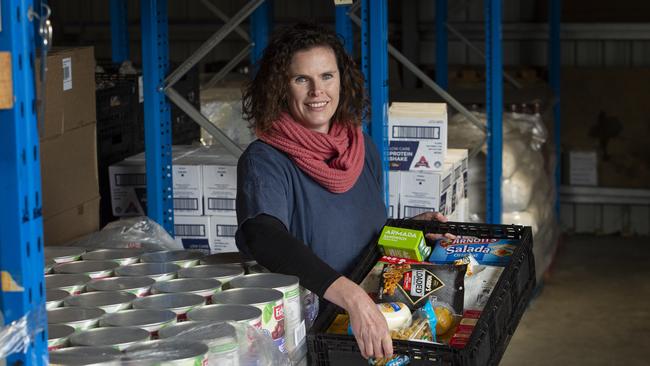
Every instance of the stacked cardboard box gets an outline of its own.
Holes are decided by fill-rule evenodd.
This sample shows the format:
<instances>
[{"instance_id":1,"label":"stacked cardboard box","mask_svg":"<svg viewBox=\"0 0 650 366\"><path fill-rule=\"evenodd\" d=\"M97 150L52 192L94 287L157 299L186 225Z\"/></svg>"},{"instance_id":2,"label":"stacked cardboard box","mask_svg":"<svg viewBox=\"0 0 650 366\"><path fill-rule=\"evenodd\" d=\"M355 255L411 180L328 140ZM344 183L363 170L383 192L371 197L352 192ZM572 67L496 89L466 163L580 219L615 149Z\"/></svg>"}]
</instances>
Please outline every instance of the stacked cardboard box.
<instances>
[{"instance_id":1,"label":"stacked cardboard box","mask_svg":"<svg viewBox=\"0 0 650 366\"><path fill-rule=\"evenodd\" d=\"M217 147L204 147L174 146L172 153L173 169L173 197L175 217L175 237L187 249L196 249L211 253L232 252L237 250L234 239L237 226L235 211L236 183L236 168L237 160L226 151ZM146 214L146 171L144 154L137 154L109 167L109 174L113 214L117 216L137 216Z\"/></svg>"},{"instance_id":2,"label":"stacked cardboard box","mask_svg":"<svg viewBox=\"0 0 650 366\"><path fill-rule=\"evenodd\" d=\"M98 211L100 197L98 187L96 149L95 73L95 60L92 46L79 48L53 50L48 56L46 62L45 96L39 95L41 102L45 102L45 113L42 127L40 131L44 240L45 244L56 244L63 243L97 230L99 226ZM42 81L37 76L37 89L40 94ZM40 69L40 60L37 60L36 70Z\"/></svg>"},{"instance_id":3,"label":"stacked cardboard box","mask_svg":"<svg viewBox=\"0 0 650 366\"><path fill-rule=\"evenodd\" d=\"M453 221L467 221L467 197L466 186L468 162L467 157L467 150L455 149L447 149L447 113L446 104L432 103L392 103L389 112L389 190L389 216L393 218L409 218L428 211L440 212Z\"/></svg>"}]
</instances>

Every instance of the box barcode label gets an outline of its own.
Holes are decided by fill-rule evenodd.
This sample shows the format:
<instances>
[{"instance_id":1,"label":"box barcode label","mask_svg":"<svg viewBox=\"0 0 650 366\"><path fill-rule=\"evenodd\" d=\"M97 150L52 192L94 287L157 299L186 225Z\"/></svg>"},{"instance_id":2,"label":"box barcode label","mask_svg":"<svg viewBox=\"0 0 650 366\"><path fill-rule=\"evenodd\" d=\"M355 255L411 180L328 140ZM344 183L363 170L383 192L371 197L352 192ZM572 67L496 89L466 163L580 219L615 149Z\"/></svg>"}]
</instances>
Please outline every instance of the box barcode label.
<instances>
[{"instance_id":1,"label":"box barcode label","mask_svg":"<svg viewBox=\"0 0 650 366\"><path fill-rule=\"evenodd\" d=\"M139 186L146 185L146 174L115 174L115 182L116 186Z\"/></svg>"},{"instance_id":2,"label":"box barcode label","mask_svg":"<svg viewBox=\"0 0 650 366\"><path fill-rule=\"evenodd\" d=\"M173 199L174 203L174 209L177 210L198 210L198 199L196 198L175 198Z\"/></svg>"},{"instance_id":3,"label":"box barcode label","mask_svg":"<svg viewBox=\"0 0 650 366\"><path fill-rule=\"evenodd\" d=\"M227 210L234 211L236 208L235 199L223 198L208 198L208 209L211 210Z\"/></svg>"},{"instance_id":4,"label":"box barcode label","mask_svg":"<svg viewBox=\"0 0 650 366\"><path fill-rule=\"evenodd\" d=\"M302 320L300 324L294 331L294 341L296 346L300 344L304 338L306 334L305 320Z\"/></svg>"},{"instance_id":5,"label":"box barcode label","mask_svg":"<svg viewBox=\"0 0 650 366\"><path fill-rule=\"evenodd\" d=\"M392 138L399 138L422 139L440 139L440 127L408 126L393 126L392 133Z\"/></svg>"},{"instance_id":6,"label":"box barcode label","mask_svg":"<svg viewBox=\"0 0 650 366\"><path fill-rule=\"evenodd\" d=\"M405 206L404 206L404 217L406 218L410 218L426 212L434 211L432 208L428 207Z\"/></svg>"},{"instance_id":7,"label":"box barcode label","mask_svg":"<svg viewBox=\"0 0 650 366\"><path fill-rule=\"evenodd\" d=\"M72 73L71 69L72 65L71 58L63 58L62 60L63 76L63 89L64 91L72 89Z\"/></svg>"},{"instance_id":8,"label":"box barcode label","mask_svg":"<svg viewBox=\"0 0 650 366\"><path fill-rule=\"evenodd\" d=\"M205 225L195 224L174 224L175 236L194 237L205 237Z\"/></svg>"},{"instance_id":9,"label":"box barcode label","mask_svg":"<svg viewBox=\"0 0 650 366\"><path fill-rule=\"evenodd\" d=\"M235 234L237 230L237 225L218 225L216 226L217 234L215 235L222 237L235 237Z\"/></svg>"}]
</instances>

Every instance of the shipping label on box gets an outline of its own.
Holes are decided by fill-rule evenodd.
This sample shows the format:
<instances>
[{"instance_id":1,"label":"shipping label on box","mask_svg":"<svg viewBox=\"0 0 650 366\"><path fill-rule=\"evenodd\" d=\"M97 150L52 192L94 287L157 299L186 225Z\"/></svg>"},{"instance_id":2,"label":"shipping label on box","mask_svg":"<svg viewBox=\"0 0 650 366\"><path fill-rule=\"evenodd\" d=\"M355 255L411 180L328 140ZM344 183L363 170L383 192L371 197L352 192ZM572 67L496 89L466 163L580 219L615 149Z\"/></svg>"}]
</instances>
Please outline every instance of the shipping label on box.
<instances>
[{"instance_id":1,"label":"shipping label on box","mask_svg":"<svg viewBox=\"0 0 650 366\"><path fill-rule=\"evenodd\" d=\"M206 215L227 215L234 216L236 207L235 202L237 191L237 166L215 165L202 165L204 207Z\"/></svg>"},{"instance_id":2,"label":"shipping label on box","mask_svg":"<svg viewBox=\"0 0 650 366\"><path fill-rule=\"evenodd\" d=\"M210 254L210 232L211 228L210 223L210 218L206 216L192 216L174 215L174 229L175 239L177 243L187 250L195 250L200 251L206 254Z\"/></svg>"},{"instance_id":3,"label":"shipping label on box","mask_svg":"<svg viewBox=\"0 0 650 366\"><path fill-rule=\"evenodd\" d=\"M432 171L442 171L447 147L447 115L446 104L438 103L393 103L389 111L389 166L391 170Z\"/></svg>"},{"instance_id":4,"label":"shipping label on box","mask_svg":"<svg viewBox=\"0 0 650 366\"><path fill-rule=\"evenodd\" d=\"M399 211L399 198L400 176L400 171L389 171L389 198L388 217L391 218L396 219L400 218Z\"/></svg>"},{"instance_id":5,"label":"shipping label on box","mask_svg":"<svg viewBox=\"0 0 650 366\"><path fill-rule=\"evenodd\" d=\"M144 162L135 162L123 161L109 166L109 181L111 196L111 200L113 215L118 217L127 216L139 216L146 215L147 206L146 205L146 171Z\"/></svg>"},{"instance_id":6,"label":"shipping label on box","mask_svg":"<svg viewBox=\"0 0 650 366\"><path fill-rule=\"evenodd\" d=\"M175 214L200 216L203 215L203 201L202 196L203 192L202 185L201 165L193 165L190 161L185 160L176 162L172 165L173 173L173 202Z\"/></svg>"},{"instance_id":7,"label":"shipping label on box","mask_svg":"<svg viewBox=\"0 0 650 366\"><path fill-rule=\"evenodd\" d=\"M400 188L399 192L400 214L400 218L410 218L425 212L433 211L441 213L446 216L453 212L451 207L450 198L453 175L450 164L445 164L445 170L441 172L400 172Z\"/></svg>"},{"instance_id":8,"label":"shipping label on box","mask_svg":"<svg viewBox=\"0 0 650 366\"><path fill-rule=\"evenodd\" d=\"M235 241L235 236L237 229L237 219L233 216L210 216L211 232L210 247L211 253L237 252L238 250Z\"/></svg>"}]
</instances>

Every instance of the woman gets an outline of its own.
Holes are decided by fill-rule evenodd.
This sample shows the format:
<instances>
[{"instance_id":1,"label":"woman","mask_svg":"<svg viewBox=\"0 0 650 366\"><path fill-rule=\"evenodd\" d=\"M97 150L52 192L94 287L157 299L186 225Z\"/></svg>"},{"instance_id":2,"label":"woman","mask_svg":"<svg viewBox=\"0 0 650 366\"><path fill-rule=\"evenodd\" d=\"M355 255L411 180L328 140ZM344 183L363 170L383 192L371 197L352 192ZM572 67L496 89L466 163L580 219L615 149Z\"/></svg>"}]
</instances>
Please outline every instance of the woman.
<instances>
[{"instance_id":1,"label":"woman","mask_svg":"<svg viewBox=\"0 0 650 366\"><path fill-rule=\"evenodd\" d=\"M392 344L386 322L370 297L357 285L345 277L356 265L356 260L370 241L380 230L387 217L383 197L381 160L371 139L363 134L361 128L362 119L368 108L364 90L363 77L335 34L319 26L300 24L282 30L272 37L261 60L258 72L244 93L244 113L259 139L251 144L241 157L238 164L237 216L238 220L237 244L240 250L251 255L262 265L274 272L297 275L302 285L323 298L344 308L350 315L351 326L363 356L379 358L392 355ZM433 218L432 213L420 218Z\"/></svg>"}]
</instances>

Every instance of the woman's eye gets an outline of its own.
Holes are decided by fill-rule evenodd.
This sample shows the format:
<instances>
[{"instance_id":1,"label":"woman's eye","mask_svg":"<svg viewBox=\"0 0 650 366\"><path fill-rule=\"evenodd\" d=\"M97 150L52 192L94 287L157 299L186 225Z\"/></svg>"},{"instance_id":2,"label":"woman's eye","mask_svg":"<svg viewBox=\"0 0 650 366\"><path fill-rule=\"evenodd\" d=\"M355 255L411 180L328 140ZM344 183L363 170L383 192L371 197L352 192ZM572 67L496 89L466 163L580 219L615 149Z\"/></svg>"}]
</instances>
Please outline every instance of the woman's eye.
<instances>
[{"instance_id":1,"label":"woman's eye","mask_svg":"<svg viewBox=\"0 0 650 366\"><path fill-rule=\"evenodd\" d=\"M332 78L334 76L331 74L325 74L322 76L323 80L328 80Z\"/></svg>"},{"instance_id":2,"label":"woman's eye","mask_svg":"<svg viewBox=\"0 0 650 366\"><path fill-rule=\"evenodd\" d=\"M307 79L305 77L299 76L295 78L295 82L300 83L305 82Z\"/></svg>"}]
</instances>

